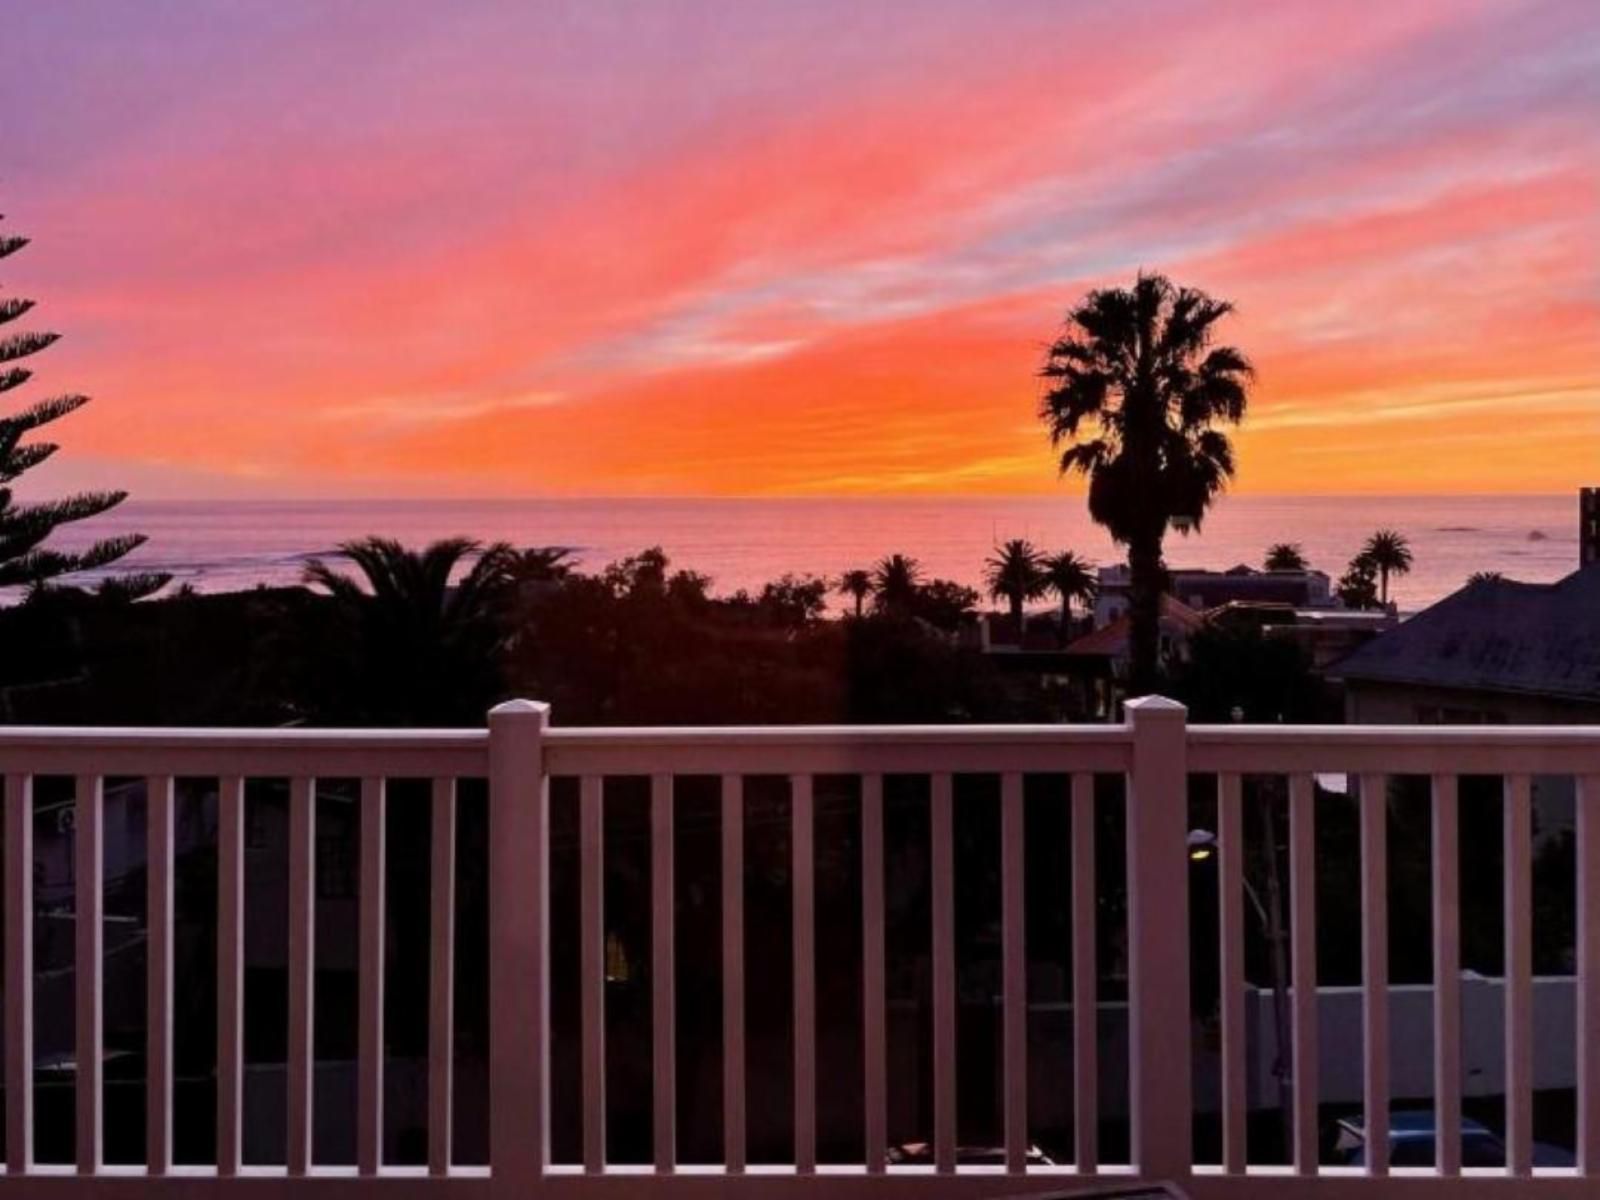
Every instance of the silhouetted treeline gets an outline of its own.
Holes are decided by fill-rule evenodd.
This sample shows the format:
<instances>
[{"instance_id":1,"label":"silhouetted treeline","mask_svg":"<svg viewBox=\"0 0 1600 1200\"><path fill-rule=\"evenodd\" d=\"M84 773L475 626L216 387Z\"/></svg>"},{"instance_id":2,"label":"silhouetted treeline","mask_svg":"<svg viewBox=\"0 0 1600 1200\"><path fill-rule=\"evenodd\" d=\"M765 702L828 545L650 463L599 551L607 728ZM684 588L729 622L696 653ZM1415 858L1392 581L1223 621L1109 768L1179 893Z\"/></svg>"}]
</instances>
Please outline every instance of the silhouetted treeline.
<instances>
[{"instance_id":1,"label":"silhouetted treeline","mask_svg":"<svg viewBox=\"0 0 1600 1200\"><path fill-rule=\"evenodd\" d=\"M857 616L828 617L825 580L787 575L756 592L714 597L705 576L672 568L660 550L649 550L588 575L557 560L506 565L492 586L469 594L462 574L500 550L460 543L449 582L440 583L440 563L393 545L329 591L319 567L310 576L318 586L204 595L190 591L133 604L60 589L0 612L0 718L9 722L170 725L478 725L491 705L512 695L548 700L561 724L929 722L1059 719L1062 713L1034 681L1007 674L957 636L978 599L970 590L944 580L924 581Z\"/></svg>"}]
</instances>

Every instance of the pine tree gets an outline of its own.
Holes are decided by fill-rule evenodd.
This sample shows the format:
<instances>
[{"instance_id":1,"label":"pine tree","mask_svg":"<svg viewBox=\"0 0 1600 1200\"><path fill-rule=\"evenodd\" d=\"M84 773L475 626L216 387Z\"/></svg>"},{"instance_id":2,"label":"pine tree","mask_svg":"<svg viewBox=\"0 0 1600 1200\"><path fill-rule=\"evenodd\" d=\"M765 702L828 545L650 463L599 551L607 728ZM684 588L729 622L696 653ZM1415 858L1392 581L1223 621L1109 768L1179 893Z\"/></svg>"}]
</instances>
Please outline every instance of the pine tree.
<instances>
[{"instance_id":1,"label":"pine tree","mask_svg":"<svg viewBox=\"0 0 1600 1200\"><path fill-rule=\"evenodd\" d=\"M74 393L43 398L9 415L0 415L0 587L24 586L37 591L64 575L106 567L144 543L144 535L122 535L99 540L78 552L66 552L45 546L46 540L62 525L100 515L120 504L127 497L124 491L87 491L55 500L25 503L17 500L11 486L22 474L50 458L60 447L50 441L24 440L27 435L83 407L90 398ZM26 384L34 372L17 363L50 347L60 336L52 332L0 333L0 396ZM106 580L98 590L107 597L129 600L147 595L163 586L170 577L155 573L133 573ZM27 298L0 296L0 326L8 325L29 313L35 302ZM0 260L8 257L30 244L27 237L0 234Z\"/></svg>"}]
</instances>

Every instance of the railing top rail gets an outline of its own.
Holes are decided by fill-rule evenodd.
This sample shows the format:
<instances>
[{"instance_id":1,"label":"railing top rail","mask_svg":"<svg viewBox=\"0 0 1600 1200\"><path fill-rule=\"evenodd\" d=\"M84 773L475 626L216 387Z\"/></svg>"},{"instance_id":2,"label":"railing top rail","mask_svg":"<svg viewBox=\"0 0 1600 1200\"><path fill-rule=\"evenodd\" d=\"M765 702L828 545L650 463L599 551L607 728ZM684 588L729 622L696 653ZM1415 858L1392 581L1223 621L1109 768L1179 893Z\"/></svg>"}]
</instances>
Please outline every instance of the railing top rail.
<instances>
[{"instance_id":1,"label":"railing top rail","mask_svg":"<svg viewBox=\"0 0 1600 1200\"><path fill-rule=\"evenodd\" d=\"M1600 744L1600 726L1542 725L1391 725L1369 724L1191 724L1187 727L1191 738L1200 743L1258 743L1291 740L1305 741L1338 740L1361 742L1411 743L1416 742L1467 743L1486 741L1503 744L1557 743Z\"/></svg>"},{"instance_id":2,"label":"railing top rail","mask_svg":"<svg viewBox=\"0 0 1600 1200\"><path fill-rule=\"evenodd\" d=\"M1134 735L1132 725L952 725L653 727L556 727L542 729L545 769L552 774L746 773L1120 772L1128 769ZM382 775L391 777L482 774L487 769L487 729L384 729L0 727L0 772L285 776ZM1186 727L1188 768L1193 772L1292 773L1297 771L1410 774L1600 774L1600 728L1523 726L1193 725Z\"/></svg>"},{"instance_id":3,"label":"railing top rail","mask_svg":"<svg viewBox=\"0 0 1600 1200\"><path fill-rule=\"evenodd\" d=\"M308 745L343 749L422 745L447 749L476 749L486 745L487 731L482 728L440 729L406 728L190 727L0 726L0 750L66 744L92 749L138 745L186 747L197 745L222 745L262 748L298 749Z\"/></svg>"},{"instance_id":4,"label":"railing top rail","mask_svg":"<svg viewBox=\"0 0 1600 1200\"><path fill-rule=\"evenodd\" d=\"M623 742L633 745L724 745L746 743L796 745L851 744L875 744L887 740L915 743L957 742L975 744L1015 743L1045 741L1053 743L1115 743L1128 740L1130 728L1123 724L1074 725L1048 724L840 725L794 725L760 726L683 726L551 727L544 736L551 745Z\"/></svg>"},{"instance_id":5,"label":"railing top rail","mask_svg":"<svg viewBox=\"0 0 1600 1200\"><path fill-rule=\"evenodd\" d=\"M551 774L710 773L806 773L817 774L1030 771L1120 771L1127 767L1131 737L1128 726L998 725L814 726L553 728L545 734L546 761Z\"/></svg>"},{"instance_id":6,"label":"railing top rail","mask_svg":"<svg viewBox=\"0 0 1600 1200\"><path fill-rule=\"evenodd\" d=\"M1188 728L1190 770L1201 772L1271 773L1301 771L1408 774L1583 774L1600 772L1600 727L1533 726L1250 725L1196 725Z\"/></svg>"},{"instance_id":7,"label":"railing top rail","mask_svg":"<svg viewBox=\"0 0 1600 1200\"><path fill-rule=\"evenodd\" d=\"M488 735L485 729L377 729L0 727L0 772L60 774L224 776L243 775L263 777L380 775L391 777L482 774L486 771Z\"/></svg>"}]
</instances>

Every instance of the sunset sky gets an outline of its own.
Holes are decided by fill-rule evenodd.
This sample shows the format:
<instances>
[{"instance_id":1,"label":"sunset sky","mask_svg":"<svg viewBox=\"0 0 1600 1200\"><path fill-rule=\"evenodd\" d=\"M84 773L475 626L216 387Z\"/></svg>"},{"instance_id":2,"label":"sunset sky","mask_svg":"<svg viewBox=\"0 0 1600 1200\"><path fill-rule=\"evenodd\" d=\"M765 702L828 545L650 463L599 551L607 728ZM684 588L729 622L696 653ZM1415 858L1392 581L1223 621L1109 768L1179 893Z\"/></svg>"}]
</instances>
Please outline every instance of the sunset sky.
<instances>
[{"instance_id":1,"label":"sunset sky","mask_svg":"<svg viewBox=\"0 0 1600 1200\"><path fill-rule=\"evenodd\" d=\"M1040 353L1067 306L1087 289L1157 269L1239 305L1226 333L1256 359L1260 378L1241 442L1240 492L1560 491L1600 480L1600 5L1591 0L1067 3L828 0L315 3L81 0L8 9L0 87L0 212L35 245L5 262L0 287L40 300L40 324L65 334L23 396L86 390L97 402L57 428L66 448L37 484L128 486L138 496L1015 493L1059 488L1036 412Z\"/></svg>"}]
</instances>

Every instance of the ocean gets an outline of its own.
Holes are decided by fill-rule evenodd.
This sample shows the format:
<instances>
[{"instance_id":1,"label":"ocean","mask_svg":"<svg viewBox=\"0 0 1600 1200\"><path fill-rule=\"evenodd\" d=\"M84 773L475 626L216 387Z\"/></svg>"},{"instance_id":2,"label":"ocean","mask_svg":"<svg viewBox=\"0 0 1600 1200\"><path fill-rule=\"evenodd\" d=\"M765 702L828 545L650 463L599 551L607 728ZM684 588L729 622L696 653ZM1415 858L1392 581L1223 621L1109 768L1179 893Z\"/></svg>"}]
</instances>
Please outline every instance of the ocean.
<instances>
[{"instance_id":1,"label":"ocean","mask_svg":"<svg viewBox=\"0 0 1600 1200\"><path fill-rule=\"evenodd\" d=\"M715 593L754 588L786 572L836 575L898 551L919 559L927 573L977 586L985 558L997 542L1023 536L1048 551L1070 548L1102 564L1121 557L1104 532L1089 519L1081 495L1060 497L804 499L607 499L335 501L130 501L111 514L57 536L62 548L114 531L143 531L150 541L122 565L162 570L206 593L297 582L309 557L332 554L343 540L379 533L414 545L452 534L531 545L568 545L586 570L656 544L664 548L675 565L711 575ZM1367 535L1380 526L1398 529L1412 541L1415 569L1390 585L1402 609L1415 610L1453 591L1474 571L1491 570L1526 581L1552 581L1574 570L1577 559L1577 497L1567 494L1528 496L1327 497L1239 496L1222 499L1197 535L1170 537L1166 556L1173 567L1259 565L1267 545L1284 540L1299 543L1312 564L1337 578Z\"/></svg>"}]
</instances>

